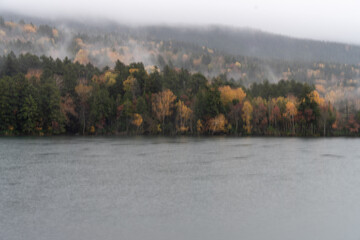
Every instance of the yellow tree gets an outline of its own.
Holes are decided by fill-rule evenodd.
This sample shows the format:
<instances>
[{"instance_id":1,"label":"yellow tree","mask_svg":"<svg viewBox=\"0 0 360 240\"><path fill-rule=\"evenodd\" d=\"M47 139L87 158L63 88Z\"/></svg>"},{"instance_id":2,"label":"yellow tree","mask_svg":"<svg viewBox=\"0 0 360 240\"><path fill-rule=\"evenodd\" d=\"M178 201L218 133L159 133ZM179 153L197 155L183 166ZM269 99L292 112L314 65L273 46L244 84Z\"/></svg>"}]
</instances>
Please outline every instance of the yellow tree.
<instances>
[{"instance_id":1,"label":"yellow tree","mask_svg":"<svg viewBox=\"0 0 360 240\"><path fill-rule=\"evenodd\" d=\"M172 113L173 103L176 99L176 97L171 90L168 89L153 95L152 98L152 109L157 119L162 122L163 128L163 132L164 130L164 125L165 119L166 117L171 115Z\"/></svg>"},{"instance_id":2,"label":"yellow tree","mask_svg":"<svg viewBox=\"0 0 360 240\"><path fill-rule=\"evenodd\" d=\"M220 95L221 93L220 97L223 104L225 106L230 103L234 100L238 100L240 104L246 96L246 94L242 89L242 88L231 89L230 86L222 86L224 87L219 87Z\"/></svg>"},{"instance_id":3,"label":"yellow tree","mask_svg":"<svg viewBox=\"0 0 360 240\"><path fill-rule=\"evenodd\" d=\"M180 100L176 103L177 113L177 117L178 123L177 130L181 132L187 132L189 128L187 125L187 124L190 119L192 114L192 110L188 107Z\"/></svg>"},{"instance_id":4,"label":"yellow tree","mask_svg":"<svg viewBox=\"0 0 360 240\"><path fill-rule=\"evenodd\" d=\"M75 87L75 91L79 97L80 99L80 108L81 106L80 112L81 110L80 115L82 119L83 123L83 135L85 132L86 121L85 114L87 101L91 94L92 88L92 86L88 86L81 84L80 84Z\"/></svg>"},{"instance_id":5,"label":"yellow tree","mask_svg":"<svg viewBox=\"0 0 360 240\"><path fill-rule=\"evenodd\" d=\"M252 127L251 124L253 108L250 102L249 101L245 101L243 108L243 112L242 117L245 124L244 123L244 128L249 135L251 132Z\"/></svg>"},{"instance_id":6,"label":"yellow tree","mask_svg":"<svg viewBox=\"0 0 360 240\"><path fill-rule=\"evenodd\" d=\"M199 119L198 118L196 127L198 134L203 133L203 125L201 120Z\"/></svg>"},{"instance_id":7,"label":"yellow tree","mask_svg":"<svg viewBox=\"0 0 360 240\"><path fill-rule=\"evenodd\" d=\"M137 131L136 131L137 133L139 129L143 122L143 119L141 115L137 113L136 112L133 116L132 121L131 123L137 127Z\"/></svg>"},{"instance_id":8,"label":"yellow tree","mask_svg":"<svg viewBox=\"0 0 360 240\"><path fill-rule=\"evenodd\" d=\"M104 80L104 82L105 82L107 86L111 86L115 84L116 83L116 79L118 74L116 73L110 72L112 71L108 71L106 72L105 72L103 76Z\"/></svg>"},{"instance_id":9,"label":"yellow tree","mask_svg":"<svg viewBox=\"0 0 360 240\"><path fill-rule=\"evenodd\" d=\"M133 98L135 97L138 90L137 79L130 75L123 83L123 85L125 92L131 94Z\"/></svg>"},{"instance_id":10,"label":"yellow tree","mask_svg":"<svg viewBox=\"0 0 360 240\"><path fill-rule=\"evenodd\" d=\"M320 96L318 92L318 91L315 90L311 92L309 96L309 97L311 101L315 101L319 106L323 105L325 103L325 99L321 97Z\"/></svg>"},{"instance_id":11,"label":"yellow tree","mask_svg":"<svg viewBox=\"0 0 360 240\"><path fill-rule=\"evenodd\" d=\"M208 127L210 131L214 134L215 133L221 132L225 132L225 127L227 123L227 121L224 115L223 114L219 114L214 118L209 119L208 123Z\"/></svg>"},{"instance_id":12,"label":"yellow tree","mask_svg":"<svg viewBox=\"0 0 360 240\"><path fill-rule=\"evenodd\" d=\"M328 120L333 113L333 109L331 104L330 101L327 103L324 98L320 97L320 95L315 89L312 93L311 91L309 98L313 101L314 101L319 105L320 113L320 119L323 126L323 131L324 137L326 134L326 127Z\"/></svg>"},{"instance_id":13,"label":"yellow tree","mask_svg":"<svg viewBox=\"0 0 360 240\"><path fill-rule=\"evenodd\" d=\"M92 78L92 81L97 83L98 84L106 84L107 86L111 86L115 84L116 83L116 79L118 75L117 73L110 71L106 71L105 73L99 76L98 75L94 75Z\"/></svg>"},{"instance_id":14,"label":"yellow tree","mask_svg":"<svg viewBox=\"0 0 360 240\"><path fill-rule=\"evenodd\" d=\"M292 130L294 134L295 132L295 123L294 119L297 114L297 109L295 105L292 101L288 101L286 104L286 110L284 114L284 117L288 118L290 121L292 126Z\"/></svg>"},{"instance_id":15,"label":"yellow tree","mask_svg":"<svg viewBox=\"0 0 360 240\"><path fill-rule=\"evenodd\" d=\"M135 68L131 68L130 70L129 68L129 73L132 74L140 71L138 70L140 69Z\"/></svg>"}]
</instances>

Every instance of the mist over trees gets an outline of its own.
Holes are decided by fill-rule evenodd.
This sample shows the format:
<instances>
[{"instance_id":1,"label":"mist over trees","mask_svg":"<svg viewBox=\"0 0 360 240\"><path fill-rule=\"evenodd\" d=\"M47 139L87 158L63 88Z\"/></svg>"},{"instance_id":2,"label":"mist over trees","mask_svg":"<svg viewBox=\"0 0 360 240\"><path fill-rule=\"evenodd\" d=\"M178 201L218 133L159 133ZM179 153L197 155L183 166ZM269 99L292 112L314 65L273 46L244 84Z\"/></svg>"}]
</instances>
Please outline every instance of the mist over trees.
<instances>
[{"instance_id":1,"label":"mist over trees","mask_svg":"<svg viewBox=\"0 0 360 240\"><path fill-rule=\"evenodd\" d=\"M153 27L145 27L141 29L141 33L151 39L180 41L180 42L196 44L202 46L207 46L210 48L214 48L226 54L238 55L255 57L265 59L275 59L289 61L320 61L351 64L356 64L360 63L360 46L348 44L303 39L299 39L268 33L257 30L242 28L234 28L222 26L198 27L175 27L155 26Z\"/></svg>"},{"instance_id":2,"label":"mist over trees","mask_svg":"<svg viewBox=\"0 0 360 240\"><path fill-rule=\"evenodd\" d=\"M360 46L351 44L347 44L325 41L320 41L294 38L260 31L248 28L235 28L224 26L207 26L203 27L187 26L182 27L176 26L131 26L111 21L92 21L91 19L79 21L68 19L53 20L19 15L12 13L0 13L3 15L2 22L29 23L43 27L49 25L58 29L64 27L71 33L75 35L78 33L88 35L113 35L125 39L128 37L139 40L146 41L172 41L195 46L206 46L221 52L226 55L236 55L254 57L262 59L274 59L286 61L315 62L322 61L320 62L355 64L360 64ZM47 36L51 36L49 30Z\"/></svg>"},{"instance_id":3,"label":"mist over trees","mask_svg":"<svg viewBox=\"0 0 360 240\"><path fill-rule=\"evenodd\" d=\"M152 72L147 72L142 63L132 63L127 65L117 60L113 69L108 67L101 70L89 63L85 65L73 62L66 58L62 60L44 56L40 58L30 54L16 56L11 53L0 58L1 65L0 78L0 134L5 135L33 135L78 134L86 135L97 134L109 134L132 135L136 134L167 135L211 135L222 134L239 135L304 136L357 135L360 127L360 112L352 109L347 105L345 109L337 109L317 92L313 86L292 80L275 83L264 82L260 84L255 83L247 89L238 82L231 81L220 76L208 80L200 73L192 74L184 69L176 69L166 66L161 71L155 68Z\"/></svg>"},{"instance_id":4,"label":"mist over trees","mask_svg":"<svg viewBox=\"0 0 360 240\"><path fill-rule=\"evenodd\" d=\"M157 27L141 27L135 28L112 24L102 29L100 25L82 24L70 21L66 27L51 26L44 22L10 21L0 17L0 51L4 54L0 58L1 96L1 134L9 135L26 134L31 135L72 134L220 134L247 135L354 135L358 134L360 103L359 98L360 64L334 63L330 57L325 61L296 60L296 57L279 57L273 55L268 60L267 51L272 53L287 52L298 56L299 51L306 55L309 49L317 56L339 56L344 53L347 59L352 59L351 54L356 53L356 46L294 39L256 32L213 27L206 29ZM259 57L236 55L238 48L248 51L250 42L261 49ZM223 46L233 49L229 55ZM272 47L267 50L263 46Z\"/></svg>"},{"instance_id":5,"label":"mist over trees","mask_svg":"<svg viewBox=\"0 0 360 240\"><path fill-rule=\"evenodd\" d=\"M13 51L16 55L30 53L40 56L44 55L62 59L66 57L82 64L90 63L100 68L114 65L117 59L126 64L133 62L143 62L146 69L156 66L162 69L166 65L179 69L184 68L193 73L200 72L211 78L223 74L235 80L241 79L248 88L253 82L262 82L267 79L271 82L276 82L282 79L294 79L311 84L316 84L320 81L325 80L327 84L322 84L324 88L341 82L351 80L358 81L360 77L359 55L358 46L325 42L296 39L263 33L251 30L243 30L220 27L197 28L191 27L186 28L153 26L145 27L131 27L109 22L100 23L96 24L92 22L82 23L71 21L62 22L52 21L50 26L45 20L15 21L3 18L0 27L0 54L7 54ZM286 53L290 56L280 56Z\"/></svg>"}]
</instances>

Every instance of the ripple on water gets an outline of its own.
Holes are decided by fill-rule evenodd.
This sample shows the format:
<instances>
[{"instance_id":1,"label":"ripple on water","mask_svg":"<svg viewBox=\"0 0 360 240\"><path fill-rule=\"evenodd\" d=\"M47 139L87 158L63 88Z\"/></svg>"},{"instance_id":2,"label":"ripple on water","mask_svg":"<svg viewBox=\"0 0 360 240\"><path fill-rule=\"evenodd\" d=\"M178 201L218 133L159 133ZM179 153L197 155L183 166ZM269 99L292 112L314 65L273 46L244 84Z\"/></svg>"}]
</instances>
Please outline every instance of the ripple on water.
<instances>
[{"instance_id":1,"label":"ripple on water","mask_svg":"<svg viewBox=\"0 0 360 240\"><path fill-rule=\"evenodd\" d=\"M236 144L232 145L234 147L246 147L253 146L253 144L251 143L244 143L240 144Z\"/></svg>"},{"instance_id":2,"label":"ripple on water","mask_svg":"<svg viewBox=\"0 0 360 240\"><path fill-rule=\"evenodd\" d=\"M251 158L251 155L248 155L244 156L237 156L232 159L235 159L243 160Z\"/></svg>"},{"instance_id":3,"label":"ripple on water","mask_svg":"<svg viewBox=\"0 0 360 240\"><path fill-rule=\"evenodd\" d=\"M331 154L321 154L321 157L328 158L332 158L341 159L345 157L341 155Z\"/></svg>"},{"instance_id":4,"label":"ripple on water","mask_svg":"<svg viewBox=\"0 0 360 240\"><path fill-rule=\"evenodd\" d=\"M34 156L41 157L53 156L60 155L60 153L56 152L48 152L46 153L38 153L34 154Z\"/></svg>"}]
</instances>

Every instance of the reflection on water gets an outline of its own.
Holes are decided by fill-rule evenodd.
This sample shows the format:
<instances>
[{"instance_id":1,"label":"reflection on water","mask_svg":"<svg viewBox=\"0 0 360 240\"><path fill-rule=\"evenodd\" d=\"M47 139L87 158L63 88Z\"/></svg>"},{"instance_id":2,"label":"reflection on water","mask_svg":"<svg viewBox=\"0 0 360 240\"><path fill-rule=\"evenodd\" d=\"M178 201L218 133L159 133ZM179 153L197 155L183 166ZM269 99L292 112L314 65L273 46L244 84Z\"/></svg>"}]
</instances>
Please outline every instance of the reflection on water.
<instances>
[{"instance_id":1,"label":"reflection on water","mask_svg":"<svg viewBox=\"0 0 360 240\"><path fill-rule=\"evenodd\" d=\"M101 240L124 239L130 240L159 239L189 240L202 239L211 240L228 239L360 239L358 224L360 220L360 139L242 138L215 137L211 138L118 138L112 137L104 138L59 137L55 138L0 138L0 239L14 240L31 239L43 240L54 239Z\"/></svg>"}]
</instances>

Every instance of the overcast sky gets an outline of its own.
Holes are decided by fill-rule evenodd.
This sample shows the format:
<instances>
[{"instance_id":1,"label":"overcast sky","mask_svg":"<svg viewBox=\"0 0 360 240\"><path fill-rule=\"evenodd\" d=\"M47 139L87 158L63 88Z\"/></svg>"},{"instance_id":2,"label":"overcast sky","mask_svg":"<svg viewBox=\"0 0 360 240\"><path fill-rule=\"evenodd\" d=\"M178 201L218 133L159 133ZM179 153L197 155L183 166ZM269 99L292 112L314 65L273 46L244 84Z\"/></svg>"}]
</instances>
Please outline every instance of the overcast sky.
<instances>
[{"instance_id":1,"label":"overcast sky","mask_svg":"<svg viewBox=\"0 0 360 240\"><path fill-rule=\"evenodd\" d=\"M234 0L155 0L148 1L144 0L35 0L0 0L0 9L12 11L30 15L34 15L53 18L75 16L98 18L109 18L123 23L144 24L172 24L201 25L216 24L254 28L269 32L298 37L325 40L330 40L355 43L360 44L360 0L285 0L256 0L252 1Z\"/></svg>"}]
</instances>

